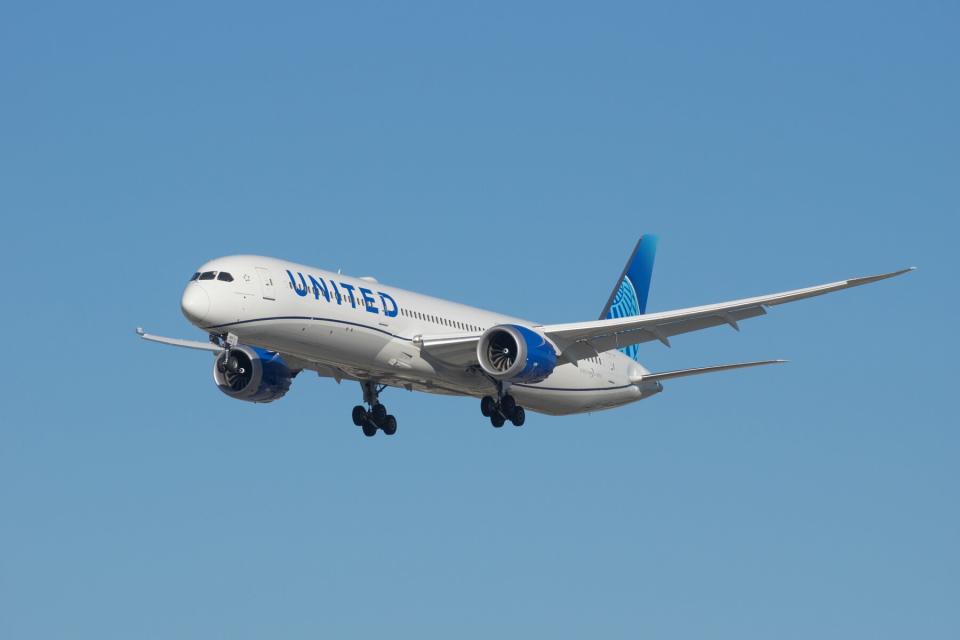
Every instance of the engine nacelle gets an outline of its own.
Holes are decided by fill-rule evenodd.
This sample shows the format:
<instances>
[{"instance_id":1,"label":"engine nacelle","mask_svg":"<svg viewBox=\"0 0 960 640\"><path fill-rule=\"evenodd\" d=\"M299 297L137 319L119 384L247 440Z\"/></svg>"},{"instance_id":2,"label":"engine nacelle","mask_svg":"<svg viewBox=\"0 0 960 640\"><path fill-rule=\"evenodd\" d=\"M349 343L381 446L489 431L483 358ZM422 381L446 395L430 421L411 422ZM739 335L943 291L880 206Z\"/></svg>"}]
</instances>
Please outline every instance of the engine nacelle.
<instances>
[{"instance_id":1,"label":"engine nacelle","mask_svg":"<svg viewBox=\"0 0 960 640\"><path fill-rule=\"evenodd\" d=\"M539 382L547 378L553 371L557 362L557 355L554 349L540 334L520 325L498 325L486 330L477 345L478 360L483 370L489 375L497 379L529 383Z\"/></svg>"},{"instance_id":2,"label":"engine nacelle","mask_svg":"<svg viewBox=\"0 0 960 640\"><path fill-rule=\"evenodd\" d=\"M214 381L222 392L233 398L250 402L265 403L279 399L286 394L297 372L292 372L278 353L245 345L238 345L230 349L229 358L225 352L218 355L213 370Z\"/></svg>"}]
</instances>

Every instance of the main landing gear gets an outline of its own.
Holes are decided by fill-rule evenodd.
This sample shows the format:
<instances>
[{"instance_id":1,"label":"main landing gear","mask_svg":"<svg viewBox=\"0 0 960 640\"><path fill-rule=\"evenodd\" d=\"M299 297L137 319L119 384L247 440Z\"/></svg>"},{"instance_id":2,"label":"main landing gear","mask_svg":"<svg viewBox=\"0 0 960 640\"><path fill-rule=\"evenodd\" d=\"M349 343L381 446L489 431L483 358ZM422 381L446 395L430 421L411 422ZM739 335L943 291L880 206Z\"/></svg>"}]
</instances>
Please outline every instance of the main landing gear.
<instances>
[{"instance_id":1,"label":"main landing gear","mask_svg":"<svg viewBox=\"0 0 960 640\"><path fill-rule=\"evenodd\" d=\"M507 420L511 421L514 425L518 427L523 425L525 421L525 411L523 407L517 405L516 400L510 394L499 394L499 400L491 396L484 396L481 400L481 413L490 419L491 423L495 428L499 428L503 426Z\"/></svg>"},{"instance_id":2,"label":"main landing gear","mask_svg":"<svg viewBox=\"0 0 960 640\"><path fill-rule=\"evenodd\" d=\"M392 415L388 415L385 406L379 402L379 394L386 386L371 381L361 382L363 393L363 400L371 408L367 410L363 405L358 405L353 408L352 417L354 424L362 429L365 436L370 437L376 435L377 429L381 430L387 435L395 435L397 428L397 419Z\"/></svg>"}]
</instances>

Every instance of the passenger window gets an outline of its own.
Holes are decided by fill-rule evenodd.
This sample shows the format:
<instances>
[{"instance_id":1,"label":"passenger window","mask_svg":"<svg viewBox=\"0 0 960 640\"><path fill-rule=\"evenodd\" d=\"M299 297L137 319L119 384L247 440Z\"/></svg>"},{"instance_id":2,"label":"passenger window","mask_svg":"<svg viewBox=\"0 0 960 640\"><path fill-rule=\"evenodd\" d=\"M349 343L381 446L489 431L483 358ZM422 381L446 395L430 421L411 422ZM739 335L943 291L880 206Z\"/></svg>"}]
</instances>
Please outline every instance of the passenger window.
<instances>
[{"instance_id":1,"label":"passenger window","mask_svg":"<svg viewBox=\"0 0 960 640\"><path fill-rule=\"evenodd\" d=\"M211 280L215 279L216 273L215 271L207 271L209 272L204 272L200 275L198 279L202 281L205 280Z\"/></svg>"},{"instance_id":2,"label":"passenger window","mask_svg":"<svg viewBox=\"0 0 960 640\"><path fill-rule=\"evenodd\" d=\"M217 278L218 280L228 282L232 282L234 279L230 273L224 272L220 272Z\"/></svg>"}]
</instances>

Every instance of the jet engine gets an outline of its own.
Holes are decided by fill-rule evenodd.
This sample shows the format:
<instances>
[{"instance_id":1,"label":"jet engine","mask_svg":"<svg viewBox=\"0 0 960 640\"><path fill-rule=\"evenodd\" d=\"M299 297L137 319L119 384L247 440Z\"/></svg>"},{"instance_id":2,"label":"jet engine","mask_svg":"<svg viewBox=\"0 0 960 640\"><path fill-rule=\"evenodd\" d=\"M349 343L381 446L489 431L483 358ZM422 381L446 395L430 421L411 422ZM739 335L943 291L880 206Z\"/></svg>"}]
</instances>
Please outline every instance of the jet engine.
<instances>
[{"instance_id":1,"label":"jet engine","mask_svg":"<svg viewBox=\"0 0 960 640\"><path fill-rule=\"evenodd\" d=\"M557 355L554 349L540 334L520 325L497 325L487 330L477 344L477 356L482 369L489 375L499 380L530 383L540 382L548 377L553 371L557 362Z\"/></svg>"},{"instance_id":2,"label":"jet engine","mask_svg":"<svg viewBox=\"0 0 960 640\"><path fill-rule=\"evenodd\" d=\"M237 345L226 352L222 352L217 356L213 371L214 381L222 392L233 398L250 402L261 403L271 402L284 396L289 389L292 380L299 371L293 373L277 352L244 345Z\"/></svg>"}]
</instances>

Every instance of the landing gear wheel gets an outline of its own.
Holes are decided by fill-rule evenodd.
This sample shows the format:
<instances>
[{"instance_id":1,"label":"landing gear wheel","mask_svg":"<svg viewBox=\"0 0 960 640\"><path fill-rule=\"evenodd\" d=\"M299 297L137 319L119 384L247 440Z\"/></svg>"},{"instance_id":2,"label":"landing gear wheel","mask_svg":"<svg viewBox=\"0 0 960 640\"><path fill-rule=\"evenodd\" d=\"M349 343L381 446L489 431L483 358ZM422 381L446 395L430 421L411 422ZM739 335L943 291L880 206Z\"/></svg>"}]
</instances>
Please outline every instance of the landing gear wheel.
<instances>
[{"instance_id":1,"label":"landing gear wheel","mask_svg":"<svg viewBox=\"0 0 960 640\"><path fill-rule=\"evenodd\" d=\"M504 395L501 400L500 405L500 410L503 415L508 418L513 415L514 411L517 407L516 400L510 395Z\"/></svg>"},{"instance_id":2,"label":"landing gear wheel","mask_svg":"<svg viewBox=\"0 0 960 640\"><path fill-rule=\"evenodd\" d=\"M381 428L386 435L391 436L395 434L397 429L397 423L396 418L392 415L387 415L383 424Z\"/></svg>"},{"instance_id":3,"label":"landing gear wheel","mask_svg":"<svg viewBox=\"0 0 960 640\"><path fill-rule=\"evenodd\" d=\"M375 380L364 380L360 382L363 393L363 405L356 406L353 410L352 417L355 424L361 427L365 436L370 437L374 436L379 429L388 435L396 434L397 427L397 421L394 416L388 415L386 407L379 400L379 395L388 385L381 384ZM370 407L368 411L364 405Z\"/></svg>"},{"instance_id":4,"label":"landing gear wheel","mask_svg":"<svg viewBox=\"0 0 960 640\"><path fill-rule=\"evenodd\" d=\"M498 412L494 412L490 417L490 420L493 427L498 428L502 427L505 423L505 417Z\"/></svg>"},{"instance_id":5,"label":"landing gear wheel","mask_svg":"<svg viewBox=\"0 0 960 640\"><path fill-rule=\"evenodd\" d=\"M367 412L363 406L358 405L353 408L352 413L352 417L353 423L357 426L363 426L367 420Z\"/></svg>"},{"instance_id":6,"label":"landing gear wheel","mask_svg":"<svg viewBox=\"0 0 960 640\"><path fill-rule=\"evenodd\" d=\"M510 418L512 423L517 427L519 427L523 425L525 421L525 410L520 406L516 406L513 413Z\"/></svg>"},{"instance_id":7,"label":"landing gear wheel","mask_svg":"<svg viewBox=\"0 0 960 640\"><path fill-rule=\"evenodd\" d=\"M494 399L490 396L484 396L481 400L480 406L481 408L481 412L484 417L489 417L493 414L496 409L496 403Z\"/></svg>"}]
</instances>

